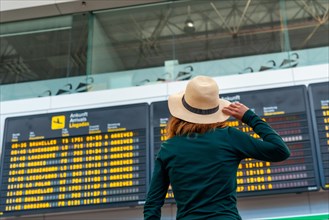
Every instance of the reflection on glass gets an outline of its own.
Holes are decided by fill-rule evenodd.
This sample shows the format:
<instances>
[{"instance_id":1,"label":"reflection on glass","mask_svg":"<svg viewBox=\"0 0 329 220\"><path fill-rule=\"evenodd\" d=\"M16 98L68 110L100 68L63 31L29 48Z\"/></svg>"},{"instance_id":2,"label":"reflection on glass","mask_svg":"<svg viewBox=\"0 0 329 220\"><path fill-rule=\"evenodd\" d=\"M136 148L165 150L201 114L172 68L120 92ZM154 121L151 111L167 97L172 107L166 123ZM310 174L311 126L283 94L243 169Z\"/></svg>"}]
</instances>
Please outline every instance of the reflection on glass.
<instances>
[{"instance_id":1,"label":"reflection on glass","mask_svg":"<svg viewBox=\"0 0 329 220\"><path fill-rule=\"evenodd\" d=\"M85 75L87 38L88 30L86 24L87 16L79 15L73 16L64 16L52 18L46 18L28 21L1 24L0 34L1 50L0 71L0 84L8 84L68 77L69 76Z\"/></svg>"},{"instance_id":2,"label":"reflection on glass","mask_svg":"<svg viewBox=\"0 0 329 220\"><path fill-rule=\"evenodd\" d=\"M62 94L154 84L175 81L187 80L198 74L217 76L262 72L311 65L328 63L329 28L328 17L329 2L324 0L306 2L289 0L283 1L234 1L228 0L218 1L205 0L201 1L175 1L99 11L89 13L6 23L1 23L0 34L0 87L3 96L1 100L5 100ZM18 95L23 87L16 83L37 81L39 85L30 85L34 91ZM86 82L77 89L74 77L93 78L92 82ZM66 79L60 82L54 80L51 87L46 80ZM17 88L2 87L5 84L16 84Z\"/></svg>"}]
</instances>

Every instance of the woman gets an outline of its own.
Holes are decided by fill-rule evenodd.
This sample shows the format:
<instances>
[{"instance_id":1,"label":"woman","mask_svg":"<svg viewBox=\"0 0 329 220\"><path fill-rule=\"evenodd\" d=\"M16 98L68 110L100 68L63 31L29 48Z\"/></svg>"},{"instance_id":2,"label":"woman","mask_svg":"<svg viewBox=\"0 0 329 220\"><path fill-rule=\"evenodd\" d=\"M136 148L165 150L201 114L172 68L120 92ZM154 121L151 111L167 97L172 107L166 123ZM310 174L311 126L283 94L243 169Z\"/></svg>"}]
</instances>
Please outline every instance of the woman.
<instances>
[{"instance_id":1,"label":"woman","mask_svg":"<svg viewBox=\"0 0 329 220\"><path fill-rule=\"evenodd\" d=\"M151 183L144 208L144 220L161 219L161 210L169 184L171 184L177 206L177 219L184 220L212 220L241 219L236 206L236 174L240 161L246 158L252 158L260 160L273 162L285 160L290 156L290 151L280 136L266 123L244 105L240 103L232 103L219 98L219 90L217 84L212 78L204 76L198 76L188 82L185 92L171 95L168 100L169 109L172 116L167 126L167 134L169 139L163 143L156 159ZM263 140L257 139L234 128L225 126L225 122L231 115L251 127Z\"/></svg>"}]
</instances>

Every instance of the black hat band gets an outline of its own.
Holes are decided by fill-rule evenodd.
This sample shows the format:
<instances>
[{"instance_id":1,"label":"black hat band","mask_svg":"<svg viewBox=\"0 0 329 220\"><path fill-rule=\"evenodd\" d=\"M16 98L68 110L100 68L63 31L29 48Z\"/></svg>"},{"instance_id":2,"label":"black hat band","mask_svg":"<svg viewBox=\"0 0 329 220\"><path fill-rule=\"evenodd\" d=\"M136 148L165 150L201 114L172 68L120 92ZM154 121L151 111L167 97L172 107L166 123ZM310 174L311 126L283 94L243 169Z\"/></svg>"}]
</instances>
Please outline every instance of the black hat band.
<instances>
[{"instance_id":1,"label":"black hat band","mask_svg":"<svg viewBox=\"0 0 329 220\"><path fill-rule=\"evenodd\" d=\"M215 113L219 110L219 105L214 108L208 109L201 109L195 108L189 105L186 101L183 95L182 99L182 103L185 108L189 111L193 113L199 114L202 115L207 115Z\"/></svg>"}]
</instances>

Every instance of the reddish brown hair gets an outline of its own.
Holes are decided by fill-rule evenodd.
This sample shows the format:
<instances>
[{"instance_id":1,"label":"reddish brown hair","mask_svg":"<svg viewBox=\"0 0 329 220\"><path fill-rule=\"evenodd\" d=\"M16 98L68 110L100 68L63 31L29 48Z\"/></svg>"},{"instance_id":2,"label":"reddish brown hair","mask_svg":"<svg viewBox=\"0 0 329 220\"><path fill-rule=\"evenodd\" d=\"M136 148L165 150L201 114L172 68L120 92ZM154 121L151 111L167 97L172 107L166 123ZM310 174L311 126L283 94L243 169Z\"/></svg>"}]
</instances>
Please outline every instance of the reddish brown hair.
<instances>
[{"instance_id":1,"label":"reddish brown hair","mask_svg":"<svg viewBox=\"0 0 329 220\"><path fill-rule=\"evenodd\" d=\"M226 127L226 122L221 122L209 124L197 124L188 122L172 116L169 121L167 125L167 138L170 138L174 136L181 135L187 135L193 133L199 133L201 134L211 130L213 130L217 128L221 128Z\"/></svg>"}]
</instances>

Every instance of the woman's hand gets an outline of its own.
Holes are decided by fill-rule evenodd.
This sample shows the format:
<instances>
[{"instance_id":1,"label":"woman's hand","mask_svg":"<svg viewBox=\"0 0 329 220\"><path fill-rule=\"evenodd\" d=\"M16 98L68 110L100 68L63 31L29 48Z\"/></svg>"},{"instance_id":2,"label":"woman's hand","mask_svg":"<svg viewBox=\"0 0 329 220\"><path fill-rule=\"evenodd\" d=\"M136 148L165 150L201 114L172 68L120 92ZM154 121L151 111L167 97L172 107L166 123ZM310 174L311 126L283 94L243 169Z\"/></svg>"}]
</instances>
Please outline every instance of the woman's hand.
<instances>
[{"instance_id":1,"label":"woman's hand","mask_svg":"<svg viewBox=\"0 0 329 220\"><path fill-rule=\"evenodd\" d=\"M241 103L237 102L229 105L228 107L224 107L222 110L222 112L226 114L234 117L240 121L245 113L249 108Z\"/></svg>"}]
</instances>

